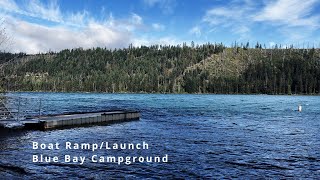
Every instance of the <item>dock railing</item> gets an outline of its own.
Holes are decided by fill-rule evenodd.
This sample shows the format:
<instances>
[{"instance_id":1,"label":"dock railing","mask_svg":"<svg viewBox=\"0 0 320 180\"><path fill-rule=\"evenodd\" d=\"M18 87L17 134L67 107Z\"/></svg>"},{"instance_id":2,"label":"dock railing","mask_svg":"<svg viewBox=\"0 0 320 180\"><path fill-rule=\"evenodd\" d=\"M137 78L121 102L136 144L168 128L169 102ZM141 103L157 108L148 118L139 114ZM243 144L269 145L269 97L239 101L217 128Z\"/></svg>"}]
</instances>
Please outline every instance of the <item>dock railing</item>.
<instances>
[{"instance_id":1,"label":"dock railing","mask_svg":"<svg viewBox=\"0 0 320 180\"><path fill-rule=\"evenodd\" d=\"M19 97L21 96L8 96L0 95L0 120L9 121L16 121L18 122L22 120L26 120L26 119L39 117L41 116L42 108L41 106L42 102L41 98Z\"/></svg>"}]
</instances>

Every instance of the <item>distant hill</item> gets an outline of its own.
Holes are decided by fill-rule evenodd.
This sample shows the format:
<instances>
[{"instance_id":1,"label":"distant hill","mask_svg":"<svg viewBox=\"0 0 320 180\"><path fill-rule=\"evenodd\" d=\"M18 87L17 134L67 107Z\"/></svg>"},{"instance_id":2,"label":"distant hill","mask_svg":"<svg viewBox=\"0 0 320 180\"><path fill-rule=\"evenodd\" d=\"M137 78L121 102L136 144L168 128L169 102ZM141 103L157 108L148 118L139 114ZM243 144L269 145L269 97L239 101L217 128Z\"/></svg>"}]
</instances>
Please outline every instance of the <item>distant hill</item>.
<instances>
[{"instance_id":1,"label":"distant hill","mask_svg":"<svg viewBox=\"0 0 320 180\"><path fill-rule=\"evenodd\" d=\"M235 94L250 94L254 93L265 94L320 94L320 49L308 49L280 48L267 49L258 44L253 48L242 46L226 47L222 44L209 44L188 46L184 44L180 46L164 46L158 45L137 47L129 46L128 48L111 50L103 48L97 48L84 50L80 48L76 49L66 50L56 53L37 54L32 56L23 54L18 55L6 54L0 58L0 82L2 90L11 91L57 91L114 92L136 92L159 93L212 93ZM13 61L7 62L3 57L14 57Z\"/></svg>"}]
</instances>

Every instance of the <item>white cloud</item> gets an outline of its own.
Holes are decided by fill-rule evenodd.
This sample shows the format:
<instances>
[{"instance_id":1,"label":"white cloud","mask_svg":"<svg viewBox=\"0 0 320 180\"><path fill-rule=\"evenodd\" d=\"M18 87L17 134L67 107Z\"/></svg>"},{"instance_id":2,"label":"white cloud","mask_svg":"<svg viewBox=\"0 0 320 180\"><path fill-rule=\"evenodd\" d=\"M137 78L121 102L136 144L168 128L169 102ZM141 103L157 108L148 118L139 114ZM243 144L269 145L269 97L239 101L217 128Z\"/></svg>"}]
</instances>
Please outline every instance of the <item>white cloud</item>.
<instances>
[{"instance_id":1,"label":"white cloud","mask_svg":"<svg viewBox=\"0 0 320 180\"><path fill-rule=\"evenodd\" d=\"M97 47L118 48L127 47L131 42L135 45L170 44L177 44L182 42L171 36L160 37L156 38L148 35L139 36L136 34L138 29L142 29L147 25L145 25L141 16L135 13L129 14L127 18L121 19L116 19L110 11L108 19L97 20L85 10L76 12L66 12L62 14L58 5L53 3L48 5L36 1L32 1L33 4L27 4L21 7L16 7L16 11L10 10L0 16L5 18L5 24L7 32L13 35L11 49L8 51L15 52L24 52L32 54L35 53L51 51L59 51L68 48L68 49L81 47L86 49L87 48ZM51 25L36 23L39 21L27 21L20 17L31 17L49 21L54 23L48 23ZM165 29L164 25L158 23L150 24L150 26L155 30L160 31ZM39 10L39 14L33 13ZM19 16L15 16L18 12ZM13 4L8 7L14 6ZM47 14L44 13L48 10Z\"/></svg>"},{"instance_id":2,"label":"white cloud","mask_svg":"<svg viewBox=\"0 0 320 180\"><path fill-rule=\"evenodd\" d=\"M47 4L43 4L38 0L31 0L26 2L23 7L20 3L20 6L13 1L4 0L0 0L0 10L2 10L9 13L15 13L21 15L42 19L54 22L62 22L63 17L62 16L59 6L56 1L51 1Z\"/></svg>"},{"instance_id":3,"label":"white cloud","mask_svg":"<svg viewBox=\"0 0 320 180\"><path fill-rule=\"evenodd\" d=\"M62 20L62 14L61 14L59 6L56 1L50 1L50 3L48 4L43 4L38 0L30 0L26 8L26 12L27 12L29 16L38 17L40 17L47 20L57 22L61 22Z\"/></svg>"},{"instance_id":4,"label":"white cloud","mask_svg":"<svg viewBox=\"0 0 320 180\"><path fill-rule=\"evenodd\" d=\"M238 40L241 41L250 41L251 37L251 33L250 35L251 31L250 28L246 25L238 25L238 26L233 28L231 32L232 32L239 35L239 36Z\"/></svg>"},{"instance_id":5,"label":"white cloud","mask_svg":"<svg viewBox=\"0 0 320 180\"><path fill-rule=\"evenodd\" d=\"M196 27L191 28L189 32L191 34L197 36L195 37L200 37L201 35L201 30L198 26L194 26Z\"/></svg>"},{"instance_id":6,"label":"white cloud","mask_svg":"<svg viewBox=\"0 0 320 180\"><path fill-rule=\"evenodd\" d=\"M12 8L5 13L1 13L1 17L5 19L6 32L12 36L12 44L9 51L14 52L25 52L30 53L47 52L48 50L57 51L67 48L75 48L79 47L88 48L97 47L118 48L127 47L133 40L133 33L127 29L127 25L132 27L143 24L142 18L136 14L132 14L127 20L115 20L112 15L105 21L97 21L86 11L71 13L66 13L63 17L60 11L58 5L52 2L48 5L44 5L37 1L32 1L32 3L25 6L26 11L22 11L21 7L17 7L13 4L0 7L0 9L12 7L16 8L14 12ZM38 17L45 20L56 22L56 25L52 25L48 26L44 24L38 24L32 21L30 22L26 21L13 16L16 13L26 17ZM40 14L32 13L38 10ZM4 2L0 0L0 4Z\"/></svg>"},{"instance_id":7,"label":"white cloud","mask_svg":"<svg viewBox=\"0 0 320 180\"><path fill-rule=\"evenodd\" d=\"M0 9L2 9L8 11L19 11L19 9L16 3L14 2L16 1L8 0L0 0Z\"/></svg>"},{"instance_id":8,"label":"white cloud","mask_svg":"<svg viewBox=\"0 0 320 180\"><path fill-rule=\"evenodd\" d=\"M180 40L176 38L171 36L166 36L168 37L163 37L158 40L159 41L155 41L156 43L156 44L171 45L176 45L184 43Z\"/></svg>"},{"instance_id":9,"label":"white cloud","mask_svg":"<svg viewBox=\"0 0 320 180\"><path fill-rule=\"evenodd\" d=\"M240 34L244 34L250 32L250 29L246 26L241 26L241 25L237 28L232 30L235 31L233 32Z\"/></svg>"},{"instance_id":10,"label":"white cloud","mask_svg":"<svg viewBox=\"0 0 320 180\"><path fill-rule=\"evenodd\" d=\"M15 19L7 23L8 31L14 32L13 47L12 51L17 52L24 52L31 53L46 52L49 50L57 51L68 48L72 48L81 47L85 48L100 47L117 48L122 47L126 47L131 40L130 32L126 32L117 30L111 27L105 26L102 24L98 24L94 22L90 22L85 28L80 30L72 29L67 28L63 26L48 27L41 25L30 23Z\"/></svg>"},{"instance_id":11,"label":"white cloud","mask_svg":"<svg viewBox=\"0 0 320 180\"><path fill-rule=\"evenodd\" d=\"M0 0L0 5L5 5L0 7L3 11L0 13L5 20L5 24L8 34L12 34L12 45L9 51L14 52L25 52L30 53L47 52L48 50L57 51L67 48L75 48L79 47L88 48L96 47L119 48L126 47L137 39L135 31L144 27L143 18L135 13L131 13L126 19L115 19L110 11L109 16L107 19L98 20L89 14L89 12L85 10L76 12L68 12L62 13L58 4L54 1L49 2L49 4L43 4L42 2L35 0L17 5L12 1ZM45 23L38 24L38 21L27 21L20 17L27 17L28 20L31 17L55 23L48 25ZM159 23L159 29L163 28Z\"/></svg>"},{"instance_id":12,"label":"white cloud","mask_svg":"<svg viewBox=\"0 0 320 180\"><path fill-rule=\"evenodd\" d=\"M166 36L158 38L146 36L144 36L142 37L136 38L134 39L132 44L135 46L142 46L140 45L148 46L157 44L166 45L176 45L181 44L186 41L184 41L180 40L173 36Z\"/></svg>"},{"instance_id":13,"label":"white cloud","mask_svg":"<svg viewBox=\"0 0 320 180\"><path fill-rule=\"evenodd\" d=\"M223 20L229 19L238 20L240 16L241 18L242 13L243 13L241 9L237 8L233 8L217 7L219 8L214 8L207 11L205 17L204 15L203 21L210 23L212 25L216 25L226 22ZM236 10L237 9L239 10Z\"/></svg>"},{"instance_id":14,"label":"white cloud","mask_svg":"<svg viewBox=\"0 0 320 180\"><path fill-rule=\"evenodd\" d=\"M160 0L143 0L145 4L146 4L151 7L152 7L156 4L162 1Z\"/></svg>"},{"instance_id":15,"label":"white cloud","mask_svg":"<svg viewBox=\"0 0 320 180\"><path fill-rule=\"evenodd\" d=\"M152 26L153 29L157 31L163 31L165 28L165 26L161 24L157 23L153 23Z\"/></svg>"},{"instance_id":16,"label":"white cloud","mask_svg":"<svg viewBox=\"0 0 320 180\"><path fill-rule=\"evenodd\" d=\"M85 18L89 16L89 12L88 12L84 10L85 11L80 12L72 13L67 17L67 21L70 25L79 26L84 26L86 22L87 24L88 19L87 18Z\"/></svg>"},{"instance_id":17,"label":"white cloud","mask_svg":"<svg viewBox=\"0 0 320 180\"><path fill-rule=\"evenodd\" d=\"M137 14L133 13L132 14L131 20L132 24L138 25L142 25L143 23L142 17Z\"/></svg>"},{"instance_id":18,"label":"white cloud","mask_svg":"<svg viewBox=\"0 0 320 180\"><path fill-rule=\"evenodd\" d=\"M176 0L143 0L144 3L149 7L156 7L156 6L160 8L163 14L170 14L174 13L174 10L176 6Z\"/></svg>"},{"instance_id":19,"label":"white cloud","mask_svg":"<svg viewBox=\"0 0 320 180\"><path fill-rule=\"evenodd\" d=\"M248 0L233 0L223 6L215 7L214 7L207 10L202 20L202 21L210 24L211 25L223 25L230 26L230 24L235 23L240 23L238 22L245 23L252 19L251 18L251 14L254 13L258 5L256 1Z\"/></svg>"},{"instance_id":20,"label":"white cloud","mask_svg":"<svg viewBox=\"0 0 320 180\"><path fill-rule=\"evenodd\" d=\"M272 22L290 26L302 26L315 27L319 27L320 17L315 15L311 15L312 10L318 2L317 0L306 0L302 1L298 0L278 0L276 1L268 2L262 11L255 16L255 20L258 21L270 21Z\"/></svg>"},{"instance_id":21,"label":"white cloud","mask_svg":"<svg viewBox=\"0 0 320 180\"><path fill-rule=\"evenodd\" d=\"M111 14L107 23L108 24L119 29L121 29L131 32L137 31L135 30L139 29L143 29L145 26L143 22L143 18L137 14L136 13L132 13L131 16L126 19L115 19Z\"/></svg>"},{"instance_id":22,"label":"white cloud","mask_svg":"<svg viewBox=\"0 0 320 180\"><path fill-rule=\"evenodd\" d=\"M248 0L244 1L232 1L229 5L228 7L215 7L208 10L206 12L202 19L202 22L208 24L211 30L207 31L209 32L213 32L212 30L213 28L215 33L217 31L217 27L222 28L228 29L232 33L238 36L238 40L244 40L250 37L250 28L252 24L251 18L252 17L247 14L253 13L255 5L252 1Z\"/></svg>"},{"instance_id":23,"label":"white cloud","mask_svg":"<svg viewBox=\"0 0 320 180\"><path fill-rule=\"evenodd\" d=\"M281 39L284 43L289 42L300 41L309 39L320 27L320 13L315 11L315 7L320 4L319 0L306 0L302 1L296 0L277 0L263 1L241 0L233 0L225 6L215 7L208 9L202 19L201 25L206 24L208 29L215 29L214 33L222 29L224 29L237 36L239 41L246 41L255 38L258 40L264 37L254 37L252 32L267 31L267 29L273 29L274 33L271 37L277 33L277 40ZM209 30L205 32L209 32Z\"/></svg>"}]
</instances>

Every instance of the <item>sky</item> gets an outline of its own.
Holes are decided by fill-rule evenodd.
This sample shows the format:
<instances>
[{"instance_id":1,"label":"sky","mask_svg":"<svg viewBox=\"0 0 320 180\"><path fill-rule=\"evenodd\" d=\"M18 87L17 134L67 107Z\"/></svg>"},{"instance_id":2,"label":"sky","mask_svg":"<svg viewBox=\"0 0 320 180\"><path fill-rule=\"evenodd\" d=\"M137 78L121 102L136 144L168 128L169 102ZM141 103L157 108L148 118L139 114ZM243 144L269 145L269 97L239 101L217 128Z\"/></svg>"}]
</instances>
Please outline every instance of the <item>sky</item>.
<instances>
[{"instance_id":1,"label":"sky","mask_svg":"<svg viewBox=\"0 0 320 180\"><path fill-rule=\"evenodd\" d=\"M52 1L34 0L0 0L0 26L4 27L11 42L1 46L1 50L12 52L39 53L39 52L58 51L68 48L81 48L105 47L109 49L128 47L131 43L135 46L159 44L166 45L176 45L185 42L190 45L192 41L196 44L221 42L230 47L235 41L239 44L249 42L252 47L258 42L269 47L279 44L286 46L292 44L299 47L315 46L320 47L320 0L314 0L205 0L56 0Z\"/></svg>"}]
</instances>

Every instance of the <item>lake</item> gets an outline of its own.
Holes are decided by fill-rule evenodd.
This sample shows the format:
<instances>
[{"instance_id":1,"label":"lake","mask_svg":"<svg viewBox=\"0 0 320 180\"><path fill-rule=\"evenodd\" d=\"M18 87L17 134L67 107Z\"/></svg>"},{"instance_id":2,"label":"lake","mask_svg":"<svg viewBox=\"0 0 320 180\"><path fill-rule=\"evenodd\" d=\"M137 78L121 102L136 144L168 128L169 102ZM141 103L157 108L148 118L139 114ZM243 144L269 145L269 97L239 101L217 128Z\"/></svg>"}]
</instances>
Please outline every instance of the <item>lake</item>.
<instances>
[{"instance_id":1,"label":"lake","mask_svg":"<svg viewBox=\"0 0 320 180\"><path fill-rule=\"evenodd\" d=\"M47 131L20 131L0 135L0 176L7 179L24 178L88 178L95 179L118 178L192 178L208 179L213 178L305 178L320 178L320 96L284 96L262 95L199 95L141 94L65 93L10 93L6 96L15 97L20 96L35 101L33 98L41 98L42 114L57 114L69 112L86 112L102 110L125 109L139 110L142 118L138 121L127 122L105 126L95 126ZM80 143L136 143L145 142L149 144L149 149L139 150L119 150L113 149L109 150L101 149L94 151L86 149L66 149L61 146L67 142ZM168 162L137 162L129 164L107 163L100 163L92 162L92 154L98 157L111 155L116 157L123 156L161 156L168 155ZM33 149L32 142L47 143L60 143L60 149L49 150ZM32 162L34 154L41 154L45 156L56 156L62 161L56 162ZM82 165L76 162L62 162L66 154L72 157L83 156L89 158ZM37 114L37 102L36 102L29 102L30 114ZM297 112L298 104L302 104L302 112Z\"/></svg>"}]
</instances>

